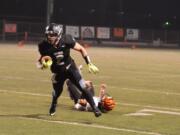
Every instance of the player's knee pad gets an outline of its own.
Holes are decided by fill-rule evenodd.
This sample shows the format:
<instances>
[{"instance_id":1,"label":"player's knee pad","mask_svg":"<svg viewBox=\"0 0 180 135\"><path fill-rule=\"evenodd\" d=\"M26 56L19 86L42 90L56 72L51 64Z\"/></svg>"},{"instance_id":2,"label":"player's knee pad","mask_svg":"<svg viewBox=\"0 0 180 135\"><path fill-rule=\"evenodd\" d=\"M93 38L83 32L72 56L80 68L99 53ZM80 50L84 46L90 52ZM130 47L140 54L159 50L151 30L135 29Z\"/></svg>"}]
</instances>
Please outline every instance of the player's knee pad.
<instances>
[{"instance_id":1,"label":"player's knee pad","mask_svg":"<svg viewBox=\"0 0 180 135\"><path fill-rule=\"evenodd\" d=\"M53 73L51 79L53 84L57 83L57 82L56 78L57 74Z\"/></svg>"},{"instance_id":2,"label":"player's knee pad","mask_svg":"<svg viewBox=\"0 0 180 135\"><path fill-rule=\"evenodd\" d=\"M84 78L83 80L82 78L79 82L80 87L84 90L86 89L86 86Z\"/></svg>"}]
</instances>

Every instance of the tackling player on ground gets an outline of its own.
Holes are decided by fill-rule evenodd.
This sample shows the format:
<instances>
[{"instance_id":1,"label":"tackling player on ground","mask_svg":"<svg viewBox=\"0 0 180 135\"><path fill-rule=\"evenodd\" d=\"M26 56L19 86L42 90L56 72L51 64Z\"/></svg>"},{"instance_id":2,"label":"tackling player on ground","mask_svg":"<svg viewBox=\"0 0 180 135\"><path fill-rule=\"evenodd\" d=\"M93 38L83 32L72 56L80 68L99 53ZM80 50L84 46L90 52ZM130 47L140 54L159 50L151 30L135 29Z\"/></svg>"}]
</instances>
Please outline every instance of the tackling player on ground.
<instances>
[{"instance_id":1,"label":"tackling player on ground","mask_svg":"<svg viewBox=\"0 0 180 135\"><path fill-rule=\"evenodd\" d=\"M95 105L99 108L101 112L105 113L114 109L115 105L115 102L113 98L106 93L106 88L107 88L106 84L101 84L98 96L95 96L95 92L94 87L92 81L86 80L88 81L85 81L86 86L88 91L90 92L93 97L93 99L95 103ZM67 89L69 93L70 98L74 101L74 108L81 111L92 111L92 109L90 105L84 97L83 93L68 79L66 82L67 88ZM82 66L81 64L79 67L79 71L81 72Z\"/></svg>"},{"instance_id":2,"label":"tackling player on ground","mask_svg":"<svg viewBox=\"0 0 180 135\"><path fill-rule=\"evenodd\" d=\"M92 96L86 87L85 82L80 73L74 61L70 55L70 49L72 49L82 54L82 56L88 66L90 72L94 72L95 73L99 71L97 67L91 63L90 59L85 48L80 45L72 36L68 35L63 35L63 29L61 25L53 23L52 23L47 26L45 31L46 39L39 43L38 48L40 55L41 55L39 61L40 65L42 65L41 68L42 69L47 67L48 66L43 64L45 63L41 61L44 56L50 56L52 60L52 64L50 68L53 75L52 76L52 84L53 88L52 97L52 102L50 107L49 112L50 115L54 115L56 111L57 101L62 92L64 83L66 79L69 79L83 94L85 98L88 102L92 108L93 111L96 117L98 117L102 114L95 104Z\"/></svg>"}]
</instances>

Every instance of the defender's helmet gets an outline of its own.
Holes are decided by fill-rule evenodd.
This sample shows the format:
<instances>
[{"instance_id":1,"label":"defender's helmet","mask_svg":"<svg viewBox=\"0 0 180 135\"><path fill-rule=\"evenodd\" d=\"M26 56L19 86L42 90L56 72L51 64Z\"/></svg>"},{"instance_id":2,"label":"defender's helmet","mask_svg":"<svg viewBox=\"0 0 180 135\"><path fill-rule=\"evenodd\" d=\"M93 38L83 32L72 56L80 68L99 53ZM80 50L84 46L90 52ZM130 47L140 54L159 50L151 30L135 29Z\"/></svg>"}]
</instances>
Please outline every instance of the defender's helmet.
<instances>
[{"instance_id":1,"label":"defender's helmet","mask_svg":"<svg viewBox=\"0 0 180 135\"><path fill-rule=\"evenodd\" d=\"M105 96L102 100L102 104L103 108L107 111L109 111L113 109L114 109L115 105L115 102L113 98L109 96Z\"/></svg>"},{"instance_id":2,"label":"defender's helmet","mask_svg":"<svg viewBox=\"0 0 180 135\"><path fill-rule=\"evenodd\" d=\"M46 25L45 34L46 35L48 40L51 40L48 38L55 37L56 37L56 42L60 40L61 37L63 32L63 28L62 25L61 25L54 23L50 23L47 27Z\"/></svg>"}]
</instances>

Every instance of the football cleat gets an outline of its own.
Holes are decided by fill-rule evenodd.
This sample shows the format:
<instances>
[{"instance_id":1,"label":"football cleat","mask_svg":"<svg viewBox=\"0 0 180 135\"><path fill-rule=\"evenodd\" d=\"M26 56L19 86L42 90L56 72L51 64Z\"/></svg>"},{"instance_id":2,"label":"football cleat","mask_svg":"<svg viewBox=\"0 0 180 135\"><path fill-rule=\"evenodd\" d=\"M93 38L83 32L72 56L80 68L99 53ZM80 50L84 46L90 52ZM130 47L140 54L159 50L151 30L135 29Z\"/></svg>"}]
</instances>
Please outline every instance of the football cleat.
<instances>
[{"instance_id":1,"label":"football cleat","mask_svg":"<svg viewBox=\"0 0 180 135\"><path fill-rule=\"evenodd\" d=\"M95 108L93 111L95 116L98 117L102 115L100 110L96 107Z\"/></svg>"},{"instance_id":2,"label":"football cleat","mask_svg":"<svg viewBox=\"0 0 180 135\"><path fill-rule=\"evenodd\" d=\"M56 105L58 104L51 104L50 111L49 109L49 114L50 116L54 116L56 111Z\"/></svg>"}]
</instances>

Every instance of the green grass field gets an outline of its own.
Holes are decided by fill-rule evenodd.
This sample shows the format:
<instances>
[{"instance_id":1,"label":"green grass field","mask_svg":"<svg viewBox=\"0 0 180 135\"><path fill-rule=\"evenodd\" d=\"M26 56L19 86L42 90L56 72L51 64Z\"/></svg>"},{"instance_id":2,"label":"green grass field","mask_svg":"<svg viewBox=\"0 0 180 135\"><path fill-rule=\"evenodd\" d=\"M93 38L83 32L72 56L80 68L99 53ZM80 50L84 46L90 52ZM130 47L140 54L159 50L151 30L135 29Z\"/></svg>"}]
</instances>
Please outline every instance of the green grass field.
<instances>
[{"instance_id":1,"label":"green grass field","mask_svg":"<svg viewBox=\"0 0 180 135\"><path fill-rule=\"evenodd\" d=\"M51 101L51 74L49 70L41 70L37 69L35 64L38 56L37 46L33 45L27 45L24 47L20 48L16 45L0 44L0 128L0 135L95 135L180 135L180 50L156 49L147 49L113 48L88 48L88 51L94 64L98 66L100 70L100 74L89 74L84 61L80 54L72 52L73 57L75 58L78 64L83 64L83 77L94 82L97 95L100 83L106 83L108 87L108 92L113 96L117 103L115 109L109 113L103 114L101 118L96 118L92 112L81 112L73 109L73 102L68 98L68 94L65 86L63 92L60 98L57 110L56 115L52 117L48 115L49 106Z\"/></svg>"}]
</instances>

